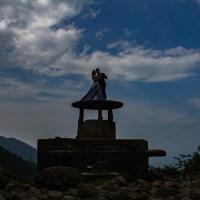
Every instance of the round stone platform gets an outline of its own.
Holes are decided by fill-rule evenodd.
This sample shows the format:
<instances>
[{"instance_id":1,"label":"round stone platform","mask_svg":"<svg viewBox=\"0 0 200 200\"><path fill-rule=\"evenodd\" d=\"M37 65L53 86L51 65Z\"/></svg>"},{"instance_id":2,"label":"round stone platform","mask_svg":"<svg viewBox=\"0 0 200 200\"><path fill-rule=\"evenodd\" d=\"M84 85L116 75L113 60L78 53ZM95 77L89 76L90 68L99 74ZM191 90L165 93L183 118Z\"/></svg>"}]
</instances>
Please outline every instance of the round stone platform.
<instances>
[{"instance_id":1,"label":"round stone platform","mask_svg":"<svg viewBox=\"0 0 200 200\"><path fill-rule=\"evenodd\" d=\"M80 101L72 103L72 107L78 108L80 109L97 110L109 110L121 108L123 105L123 103L118 101L106 100L89 100L87 101Z\"/></svg>"}]
</instances>

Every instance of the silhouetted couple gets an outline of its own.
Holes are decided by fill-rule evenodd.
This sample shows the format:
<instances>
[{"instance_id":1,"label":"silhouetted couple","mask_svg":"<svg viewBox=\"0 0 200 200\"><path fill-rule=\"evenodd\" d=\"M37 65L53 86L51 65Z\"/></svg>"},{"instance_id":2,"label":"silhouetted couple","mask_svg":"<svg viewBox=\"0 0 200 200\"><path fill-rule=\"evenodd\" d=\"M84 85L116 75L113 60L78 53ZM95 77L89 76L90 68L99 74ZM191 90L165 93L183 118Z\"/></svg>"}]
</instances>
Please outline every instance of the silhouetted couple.
<instances>
[{"instance_id":1,"label":"silhouetted couple","mask_svg":"<svg viewBox=\"0 0 200 200\"><path fill-rule=\"evenodd\" d=\"M101 73L99 68L96 68L98 69L92 71L92 76L93 84L92 86L85 96L81 99L82 101L91 100L106 100L107 96L106 95L106 84L105 79L107 79L107 76L103 73Z\"/></svg>"}]
</instances>

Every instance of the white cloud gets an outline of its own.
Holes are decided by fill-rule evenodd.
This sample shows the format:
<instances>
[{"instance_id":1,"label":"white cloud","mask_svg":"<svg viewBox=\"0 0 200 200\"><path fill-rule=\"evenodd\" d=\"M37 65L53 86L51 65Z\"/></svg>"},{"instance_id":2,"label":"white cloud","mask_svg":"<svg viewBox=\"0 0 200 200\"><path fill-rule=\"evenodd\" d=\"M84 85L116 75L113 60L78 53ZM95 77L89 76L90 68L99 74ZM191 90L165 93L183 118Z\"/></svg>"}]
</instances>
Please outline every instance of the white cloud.
<instances>
[{"instance_id":1,"label":"white cloud","mask_svg":"<svg viewBox=\"0 0 200 200\"><path fill-rule=\"evenodd\" d=\"M99 16L100 10L101 9L96 10L92 9L89 9L87 13L82 15L81 18L84 19L89 19L87 18L93 19L97 17L98 14Z\"/></svg>"},{"instance_id":2,"label":"white cloud","mask_svg":"<svg viewBox=\"0 0 200 200\"><path fill-rule=\"evenodd\" d=\"M25 84L12 78L1 77L0 84L1 86L0 97L5 97L7 98L12 97L10 98L18 97L22 97L34 95L38 90L37 88L30 84Z\"/></svg>"},{"instance_id":3,"label":"white cloud","mask_svg":"<svg viewBox=\"0 0 200 200\"><path fill-rule=\"evenodd\" d=\"M0 56L4 56L0 59L3 60L0 67L4 67L16 65L28 68L42 68L49 65L54 62L54 60L59 58L64 53L71 52L76 44L81 34L82 31L71 25L65 25L67 26L56 30L50 27L57 24L63 19L69 18L79 14L83 6L93 2L90 0L85 0L81 1L75 0L61 0L57 1L49 0L40 0L34 1L16 0L12 1L10 0L4 1L0 0L0 37Z\"/></svg>"},{"instance_id":4,"label":"white cloud","mask_svg":"<svg viewBox=\"0 0 200 200\"><path fill-rule=\"evenodd\" d=\"M110 42L107 46L108 49L119 49L124 51L124 50L132 48L135 44L136 47L137 44L133 42L131 42L124 40L119 40L119 41L111 43Z\"/></svg>"},{"instance_id":5,"label":"white cloud","mask_svg":"<svg viewBox=\"0 0 200 200\"><path fill-rule=\"evenodd\" d=\"M195 69L199 67L200 61L200 50L187 49L179 47L173 49L165 50L161 50L145 49L142 47L129 47L126 43L127 48L121 49L117 55L113 55L109 52L97 51L85 56L80 57L76 55L71 56L68 54L63 55L60 59L57 60L56 65L63 66L63 73L85 73L89 71L96 66L103 66L103 69L106 70L112 79L122 79L134 81L156 82L167 81L171 81L180 79L195 75Z\"/></svg>"},{"instance_id":6,"label":"white cloud","mask_svg":"<svg viewBox=\"0 0 200 200\"><path fill-rule=\"evenodd\" d=\"M0 0L0 47L1 67L8 67L19 66L37 71L39 73L43 73L52 76L58 76L66 74L86 74L90 73L91 69L97 66L102 66L108 73L112 79L122 79L134 81L156 82L177 80L189 77L195 75L195 69L199 67L200 63L200 49L186 49L181 47L165 50L146 49L133 43L126 41L118 41L108 45L107 51L95 51L88 53L84 47L82 54L76 54L76 47L79 43L80 39L85 32L72 25L67 25L56 30L51 28L52 25L56 25L64 18L70 18L80 13L83 6L91 2L91 0L80 1L76 0L74 1L70 0L66 1L62 0L57 1L49 0L25 1L27 0ZM106 28L96 33L97 37L101 37L108 30ZM118 53L114 55L110 53L113 47ZM60 70L51 70L56 68Z\"/></svg>"},{"instance_id":7,"label":"white cloud","mask_svg":"<svg viewBox=\"0 0 200 200\"><path fill-rule=\"evenodd\" d=\"M56 101L63 101L65 100L67 102L69 98L76 99L80 98L80 94L81 94L80 90L84 88L84 82L80 81L66 80L61 83L63 84L51 84L46 80L41 78L41 80L30 82L24 82L20 80L18 80L14 78L9 78L1 76L0 77L0 83L1 87L0 94L0 98L3 99L10 101L20 100L21 101L27 101L27 102L31 101L36 102L34 101L41 102L51 102L55 100L56 98Z\"/></svg>"},{"instance_id":8,"label":"white cloud","mask_svg":"<svg viewBox=\"0 0 200 200\"><path fill-rule=\"evenodd\" d=\"M33 1L19 0L1 0L0 3L1 18L6 18L10 20L14 20L17 24L21 23L30 28L49 27L47 26L53 25L57 22L64 18L68 17L72 17L80 13L81 10L83 6L87 4L93 2L90 0L85 0L81 1L75 0L56 0L58 1L50 0L37 0Z\"/></svg>"}]
</instances>

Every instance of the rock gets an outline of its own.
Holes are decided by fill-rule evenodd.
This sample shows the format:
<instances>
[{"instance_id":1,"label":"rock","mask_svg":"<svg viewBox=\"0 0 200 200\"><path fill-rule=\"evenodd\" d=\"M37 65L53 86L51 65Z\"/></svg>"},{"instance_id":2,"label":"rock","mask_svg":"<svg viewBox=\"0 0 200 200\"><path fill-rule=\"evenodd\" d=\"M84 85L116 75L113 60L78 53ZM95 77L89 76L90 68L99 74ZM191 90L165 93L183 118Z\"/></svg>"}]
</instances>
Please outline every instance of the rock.
<instances>
[{"instance_id":1,"label":"rock","mask_svg":"<svg viewBox=\"0 0 200 200\"><path fill-rule=\"evenodd\" d=\"M98 200L109 200L105 197L99 197Z\"/></svg>"},{"instance_id":2,"label":"rock","mask_svg":"<svg viewBox=\"0 0 200 200\"><path fill-rule=\"evenodd\" d=\"M25 198L25 194L23 193L18 193L17 189L15 192L15 190L13 191L9 194L7 194L6 199L13 200L13 199L18 200L24 199Z\"/></svg>"},{"instance_id":3,"label":"rock","mask_svg":"<svg viewBox=\"0 0 200 200\"><path fill-rule=\"evenodd\" d=\"M75 197L79 195L79 193L78 189L73 188L69 188L67 192L65 192L65 195L68 196L74 196Z\"/></svg>"},{"instance_id":4,"label":"rock","mask_svg":"<svg viewBox=\"0 0 200 200\"><path fill-rule=\"evenodd\" d=\"M30 198L40 196L40 192L39 189L35 188L36 187L31 186L29 190L26 192L26 196Z\"/></svg>"},{"instance_id":5,"label":"rock","mask_svg":"<svg viewBox=\"0 0 200 200\"><path fill-rule=\"evenodd\" d=\"M128 199L128 193L127 192L119 191L115 191L111 192L106 192L104 195L104 197L108 199L119 200Z\"/></svg>"},{"instance_id":6,"label":"rock","mask_svg":"<svg viewBox=\"0 0 200 200\"><path fill-rule=\"evenodd\" d=\"M43 194L48 192L48 188L44 187L40 187L40 193L42 193Z\"/></svg>"},{"instance_id":7,"label":"rock","mask_svg":"<svg viewBox=\"0 0 200 200\"><path fill-rule=\"evenodd\" d=\"M22 188L20 184L8 184L4 191L3 190L4 194L5 197L7 197L5 198L10 200L14 199L18 200L19 198L19 200L24 199L26 195L25 194L25 193Z\"/></svg>"},{"instance_id":8,"label":"rock","mask_svg":"<svg viewBox=\"0 0 200 200\"><path fill-rule=\"evenodd\" d=\"M62 195L63 197L63 193L58 191L49 191L47 195L48 197L48 199L53 199L51 200L57 199L55 200L59 199L57 200L61 199Z\"/></svg>"},{"instance_id":9,"label":"rock","mask_svg":"<svg viewBox=\"0 0 200 200\"><path fill-rule=\"evenodd\" d=\"M38 174L37 179L37 181L38 183L49 188L51 188L61 190L65 190L69 188L70 187L75 187L79 184L81 176L81 172L76 169L68 167L52 167L41 170Z\"/></svg>"},{"instance_id":10,"label":"rock","mask_svg":"<svg viewBox=\"0 0 200 200\"><path fill-rule=\"evenodd\" d=\"M22 184L21 187L24 192L26 192L30 190L31 186L32 185L26 184Z\"/></svg>"},{"instance_id":11,"label":"rock","mask_svg":"<svg viewBox=\"0 0 200 200\"><path fill-rule=\"evenodd\" d=\"M164 198L176 195L177 194L177 190L174 188L170 186L166 185L162 185L158 190L157 192L160 196Z\"/></svg>"},{"instance_id":12,"label":"rock","mask_svg":"<svg viewBox=\"0 0 200 200\"><path fill-rule=\"evenodd\" d=\"M141 193L146 192L144 193L149 193L149 192L151 189L151 184L148 182L142 179L137 179L136 183L135 188L132 189L135 193L136 192L141 195ZM128 188L131 189L130 187Z\"/></svg>"},{"instance_id":13,"label":"rock","mask_svg":"<svg viewBox=\"0 0 200 200\"><path fill-rule=\"evenodd\" d=\"M121 176L119 176L117 177L112 180L111 180L110 184L116 185L120 187L122 187L127 186L127 182L125 178Z\"/></svg>"},{"instance_id":14,"label":"rock","mask_svg":"<svg viewBox=\"0 0 200 200\"><path fill-rule=\"evenodd\" d=\"M79 191L79 196L82 198L87 198L91 197L90 198L95 196L97 193L97 189L94 185L90 184L81 184L79 187L78 193Z\"/></svg>"},{"instance_id":15,"label":"rock","mask_svg":"<svg viewBox=\"0 0 200 200\"><path fill-rule=\"evenodd\" d=\"M61 199L64 200L76 200L76 198L71 196L65 196Z\"/></svg>"},{"instance_id":16,"label":"rock","mask_svg":"<svg viewBox=\"0 0 200 200\"><path fill-rule=\"evenodd\" d=\"M47 195L48 194L40 194L40 198L38 199L43 200L48 200L49 199Z\"/></svg>"},{"instance_id":17,"label":"rock","mask_svg":"<svg viewBox=\"0 0 200 200\"><path fill-rule=\"evenodd\" d=\"M6 200L1 194L0 196L0 200Z\"/></svg>"},{"instance_id":18,"label":"rock","mask_svg":"<svg viewBox=\"0 0 200 200\"><path fill-rule=\"evenodd\" d=\"M137 179L137 184L142 185L144 185L148 182L142 179Z\"/></svg>"},{"instance_id":19,"label":"rock","mask_svg":"<svg viewBox=\"0 0 200 200\"><path fill-rule=\"evenodd\" d=\"M30 200L38 200L38 197L32 197L30 198L28 199Z\"/></svg>"},{"instance_id":20,"label":"rock","mask_svg":"<svg viewBox=\"0 0 200 200\"><path fill-rule=\"evenodd\" d=\"M101 192L100 196L105 197L108 199L128 199L128 191L127 187L122 187L117 184L111 184L111 182L107 183L104 184L104 185L100 187Z\"/></svg>"},{"instance_id":21,"label":"rock","mask_svg":"<svg viewBox=\"0 0 200 200\"><path fill-rule=\"evenodd\" d=\"M146 192L142 192L139 196L139 198L137 199L143 200L147 200L149 198L149 194Z\"/></svg>"},{"instance_id":22,"label":"rock","mask_svg":"<svg viewBox=\"0 0 200 200\"><path fill-rule=\"evenodd\" d=\"M158 188L162 186L163 185L163 181L157 180L152 182L152 187L154 188Z\"/></svg>"},{"instance_id":23,"label":"rock","mask_svg":"<svg viewBox=\"0 0 200 200\"><path fill-rule=\"evenodd\" d=\"M199 188L193 188L191 192L190 193L190 198L195 200L199 200L200 198L200 193Z\"/></svg>"},{"instance_id":24,"label":"rock","mask_svg":"<svg viewBox=\"0 0 200 200\"><path fill-rule=\"evenodd\" d=\"M138 200L139 198L139 194L138 194L134 192L130 192L128 195L128 199L133 200Z\"/></svg>"},{"instance_id":25,"label":"rock","mask_svg":"<svg viewBox=\"0 0 200 200\"><path fill-rule=\"evenodd\" d=\"M191 182L191 186L194 187L200 187L200 181L198 180L194 180Z\"/></svg>"},{"instance_id":26,"label":"rock","mask_svg":"<svg viewBox=\"0 0 200 200\"><path fill-rule=\"evenodd\" d=\"M17 184L10 182L12 183L8 183L4 189L5 192L8 193L14 190L17 186Z\"/></svg>"}]
</instances>

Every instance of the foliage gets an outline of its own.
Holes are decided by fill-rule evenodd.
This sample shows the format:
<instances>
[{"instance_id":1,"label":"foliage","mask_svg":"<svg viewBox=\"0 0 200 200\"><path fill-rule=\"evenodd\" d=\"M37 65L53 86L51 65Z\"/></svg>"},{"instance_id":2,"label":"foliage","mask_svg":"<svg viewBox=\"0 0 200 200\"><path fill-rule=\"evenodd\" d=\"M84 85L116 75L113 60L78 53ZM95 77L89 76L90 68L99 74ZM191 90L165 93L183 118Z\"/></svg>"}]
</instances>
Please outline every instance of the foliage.
<instances>
[{"instance_id":1,"label":"foliage","mask_svg":"<svg viewBox=\"0 0 200 200\"><path fill-rule=\"evenodd\" d=\"M200 146L199 146L197 151L195 152L191 155L190 154L188 155L181 154L178 156L174 158L178 161L177 162L176 165L175 165L177 169L183 173L184 174L193 174L200 171Z\"/></svg>"},{"instance_id":2,"label":"foliage","mask_svg":"<svg viewBox=\"0 0 200 200\"><path fill-rule=\"evenodd\" d=\"M200 172L200 146L199 146L196 152L194 152L191 156L190 154L184 155L186 154L181 154L173 158L177 161L175 165L171 165L169 166L165 165L164 167L160 168L155 168L153 167L149 168L149 178L152 179L161 179L164 177L176 177L180 175L189 176Z\"/></svg>"},{"instance_id":3,"label":"foliage","mask_svg":"<svg viewBox=\"0 0 200 200\"><path fill-rule=\"evenodd\" d=\"M164 165L164 166L159 168L157 167L150 167L148 173L148 179L152 181L155 180L161 180L165 178L166 177L175 177L179 176L180 173L176 167L171 165L170 166Z\"/></svg>"}]
</instances>

